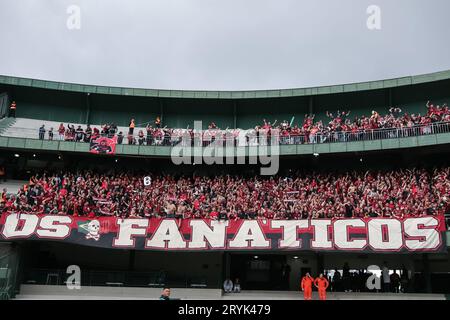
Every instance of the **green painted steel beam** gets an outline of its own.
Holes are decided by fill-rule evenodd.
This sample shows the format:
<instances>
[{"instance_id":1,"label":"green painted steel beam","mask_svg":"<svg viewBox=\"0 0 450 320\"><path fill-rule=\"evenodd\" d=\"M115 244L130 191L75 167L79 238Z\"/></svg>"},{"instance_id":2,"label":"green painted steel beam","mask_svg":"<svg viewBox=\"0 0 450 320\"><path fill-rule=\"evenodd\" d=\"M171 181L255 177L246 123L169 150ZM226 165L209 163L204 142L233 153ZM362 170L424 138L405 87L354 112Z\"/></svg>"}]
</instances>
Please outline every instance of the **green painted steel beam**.
<instances>
[{"instance_id":1,"label":"green painted steel beam","mask_svg":"<svg viewBox=\"0 0 450 320\"><path fill-rule=\"evenodd\" d=\"M266 90L242 91L210 91L170 90L154 89L113 87L59 82L0 75L0 84L57 90L77 92L115 95L172 98L207 99L244 99L267 98L295 97L304 96L344 93L391 88L419 84L421 84L450 79L450 70L446 70L440 72L399 78L357 83L305 88L297 88Z\"/></svg>"},{"instance_id":2,"label":"green painted steel beam","mask_svg":"<svg viewBox=\"0 0 450 320\"><path fill-rule=\"evenodd\" d=\"M279 151L281 156L298 155L306 155L315 153L324 154L330 154L350 152L360 152L380 150L388 150L406 148L412 148L435 145L450 144L450 133L444 133L440 134L432 134L425 136L421 136L378 140L315 144L301 145L280 145ZM53 141L24 138L6 137L0 136L0 148L5 149L18 149L34 151L35 150L40 150L64 152L89 152L89 144L81 142L57 141ZM171 156L172 148L168 147L156 146L122 145L116 145L116 155L128 155L144 157L163 157L167 158ZM248 156L250 147L236 147L234 151L235 156L239 152L244 152ZM202 155L205 148L199 148ZM272 151L268 148L269 153Z\"/></svg>"}]
</instances>

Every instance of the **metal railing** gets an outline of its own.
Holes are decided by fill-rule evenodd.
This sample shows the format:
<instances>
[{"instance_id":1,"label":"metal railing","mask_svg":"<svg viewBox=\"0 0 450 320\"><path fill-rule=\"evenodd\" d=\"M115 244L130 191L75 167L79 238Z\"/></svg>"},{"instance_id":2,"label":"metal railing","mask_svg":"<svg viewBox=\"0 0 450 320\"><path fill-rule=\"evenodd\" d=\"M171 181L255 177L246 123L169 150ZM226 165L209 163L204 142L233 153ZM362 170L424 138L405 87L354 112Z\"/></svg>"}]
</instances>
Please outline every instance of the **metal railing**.
<instances>
[{"instance_id":1,"label":"metal railing","mask_svg":"<svg viewBox=\"0 0 450 320\"><path fill-rule=\"evenodd\" d=\"M202 134L196 133L193 137L186 133L177 135L156 136L144 134L140 136L135 134L131 135L126 135L118 138L118 144L149 146L163 146L172 147L178 145L187 147L191 146L196 147L205 147L210 145L214 142L216 146L253 146L272 145L277 143L281 145L295 145L312 144L335 143L403 138L445 133L450 133L450 122L438 122L424 125L417 125L409 127L397 128L367 129L354 131L324 132L304 134L281 134L276 136L264 135L259 135L255 133L244 136L231 137L230 134L225 134L222 130L222 136L214 136L208 135L208 130L202 131ZM76 135L72 137L61 136L55 131L51 140L47 131L44 135L40 135L38 129L13 127L8 129L8 137L15 137L32 139L62 141L72 141L78 143L89 143L91 139L86 139L84 134ZM102 135L111 138L115 135ZM242 130L248 133L249 130Z\"/></svg>"},{"instance_id":2,"label":"metal railing","mask_svg":"<svg viewBox=\"0 0 450 320\"><path fill-rule=\"evenodd\" d=\"M172 275L162 271L151 271L147 272L131 271L106 270L102 271L96 270L85 270L83 269L81 273L81 279L79 284L82 286L95 286L118 287L134 287L161 288L165 286L169 286L175 288L213 288L220 287L219 282L215 283L208 283L205 277L192 277L185 274L179 275ZM66 270L58 269L27 269L23 279L23 284L52 285L66 285L69 275Z\"/></svg>"}]
</instances>

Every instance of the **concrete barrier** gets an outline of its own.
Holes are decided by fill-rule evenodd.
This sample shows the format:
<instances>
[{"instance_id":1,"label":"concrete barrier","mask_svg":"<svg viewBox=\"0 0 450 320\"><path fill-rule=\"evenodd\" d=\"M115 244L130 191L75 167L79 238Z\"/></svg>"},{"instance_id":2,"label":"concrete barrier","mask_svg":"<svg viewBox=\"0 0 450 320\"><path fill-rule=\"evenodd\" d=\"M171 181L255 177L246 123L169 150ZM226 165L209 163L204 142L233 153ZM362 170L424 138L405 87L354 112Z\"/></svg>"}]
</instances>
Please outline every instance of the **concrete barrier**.
<instances>
[{"instance_id":1,"label":"concrete barrier","mask_svg":"<svg viewBox=\"0 0 450 320\"><path fill-rule=\"evenodd\" d=\"M142 288L120 287L89 287L85 286L78 290L70 290L65 286L41 285L22 285L20 294L16 296L16 299L29 300L157 300L162 292L161 288ZM301 292L289 291L243 291L239 293L222 294L222 290L218 289L203 289L171 288L171 298L178 298L184 300L303 300L303 295ZM352 292L350 293L339 292L337 293L327 293L327 300L446 300L445 294L421 294L367 293ZM313 300L318 300L317 292L313 292Z\"/></svg>"}]
</instances>

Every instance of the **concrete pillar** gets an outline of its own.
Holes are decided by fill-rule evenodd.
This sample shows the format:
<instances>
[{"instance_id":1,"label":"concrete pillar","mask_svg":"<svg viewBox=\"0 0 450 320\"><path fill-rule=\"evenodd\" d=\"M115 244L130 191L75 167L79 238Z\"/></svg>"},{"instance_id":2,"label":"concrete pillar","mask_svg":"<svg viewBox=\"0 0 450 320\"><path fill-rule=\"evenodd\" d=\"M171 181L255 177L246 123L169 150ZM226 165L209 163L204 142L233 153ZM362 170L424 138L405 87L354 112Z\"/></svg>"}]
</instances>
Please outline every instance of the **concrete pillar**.
<instances>
[{"instance_id":1,"label":"concrete pillar","mask_svg":"<svg viewBox=\"0 0 450 320\"><path fill-rule=\"evenodd\" d=\"M425 282L425 291L426 293L430 293L432 292L431 277L428 254L424 253L422 256L423 270L423 275Z\"/></svg>"},{"instance_id":2,"label":"concrete pillar","mask_svg":"<svg viewBox=\"0 0 450 320\"><path fill-rule=\"evenodd\" d=\"M301 281L302 269L309 269L313 277L317 276L315 273L318 268L318 263L317 259L315 255L311 253L296 253L298 254L291 253L287 258L286 262L290 265L291 269L291 273L290 277L289 286L291 290L295 291L299 290L300 283ZM293 257L297 257L296 259Z\"/></svg>"},{"instance_id":3,"label":"concrete pillar","mask_svg":"<svg viewBox=\"0 0 450 320\"><path fill-rule=\"evenodd\" d=\"M234 129L238 128L237 127L237 102L238 101L234 100L233 118L234 124Z\"/></svg>"},{"instance_id":4,"label":"concrete pillar","mask_svg":"<svg viewBox=\"0 0 450 320\"><path fill-rule=\"evenodd\" d=\"M388 90L388 105L389 109L390 107L394 107L393 94L393 90L394 89L390 88Z\"/></svg>"},{"instance_id":5,"label":"concrete pillar","mask_svg":"<svg viewBox=\"0 0 450 320\"><path fill-rule=\"evenodd\" d=\"M129 253L129 268L128 266L129 271L133 271L135 267L135 255L136 251L134 250L130 250Z\"/></svg>"},{"instance_id":6,"label":"concrete pillar","mask_svg":"<svg viewBox=\"0 0 450 320\"><path fill-rule=\"evenodd\" d=\"M7 92L2 92L4 93L0 93L0 118L3 116L9 116L9 98Z\"/></svg>"},{"instance_id":7,"label":"concrete pillar","mask_svg":"<svg viewBox=\"0 0 450 320\"><path fill-rule=\"evenodd\" d=\"M90 93L87 93L86 96L86 124L90 124L90 116L91 108L90 97Z\"/></svg>"},{"instance_id":8,"label":"concrete pillar","mask_svg":"<svg viewBox=\"0 0 450 320\"><path fill-rule=\"evenodd\" d=\"M317 263L316 268L316 272L317 276L321 273L323 273L324 269L324 258L323 254L319 253L316 254Z\"/></svg>"},{"instance_id":9,"label":"concrete pillar","mask_svg":"<svg viewBox=\"0 0 450 320\"><path fill-rule=\"evenodd\" d=\"M309 104L308 113L310 114L314 114L314 98L315 97L311 96L309 98Z\"/></svg>"},{"instance_id":10,"label":"concrete pillar","mask_svg":"<svg viewBox=\"0 0 450 320\"><path fill-rule=\"evenodd\" d=\"M223 278L221 283L223 283L224 280L231 277L231 258L230 253L226 252L224 252L222 256L223 273Z\"/></svg>"},{"instance_id":11,"label":"concrete pillar","mask_svg":"<svg viewBox=\"0 0 450 320\"><path fill-rule=\"evenodd\" d=\"M164 121L164 110L163 105L164 107L162 99L159 99L160 109L160 113L161 127L164 127L165 126Z\"/></svg>"}]
</instances>

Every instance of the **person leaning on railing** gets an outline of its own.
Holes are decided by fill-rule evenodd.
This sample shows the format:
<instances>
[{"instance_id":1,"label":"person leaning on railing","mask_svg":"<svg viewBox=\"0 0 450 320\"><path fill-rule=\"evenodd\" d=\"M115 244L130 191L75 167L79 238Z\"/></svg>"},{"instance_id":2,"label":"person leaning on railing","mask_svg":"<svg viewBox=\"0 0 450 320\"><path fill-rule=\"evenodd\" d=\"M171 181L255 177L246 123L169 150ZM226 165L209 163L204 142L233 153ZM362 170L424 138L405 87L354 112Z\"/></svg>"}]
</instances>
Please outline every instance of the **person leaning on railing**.
<instances>
[{"instance_id":1,"label":"person leaning on railing","mask_svg":"<svg viewBox=\"0 0 450 320\"><path fill-rule=\"evenodd\" d=\"M92 135L92 129L88 123L86 130L85 129L84 139L83 141L87 143L89 143L91 141Z\"/></svg>"},{"instance_id":2,"label":"person leaning on railing","mask_svg":"<svg viewBox=\"0 0 450 320\"><path fill-rule=\"evenodd\" d=\"M152 145L153 143L153 129L151 125L149 124L147 124L146 129L146 145Z\"/></svg>"},{"instance_id":3,"label":"person leaning on railing","mask_svg":"<svg viewBox=\"0 0 450 320\"><path fill-rule=\"evenodd\" d=\"M82 141L84 137L84 132L80 125L79 125L75 132L75 141L78 142Z\"/></svg>"},{"instance_id":4,"label":"person leaning on railing","mask_svg":"<svg viewBox=\"0 0 450 320\"><path fill-rule=\"evenodd\" d=\"M60 123L60 125L58 129L59 140L63 141L64 139L65 141L65 132L66 130L63 124L64 123Z\"/></svg>"},{"instance_id":5,"label":"person leaning on railing","mask_svg":"<svg viewBox=\"0 0 450 320\"><path fill-rule=\"evenodd\" d=\"M139 145L143 145L144 143L145 137L144 139L144 134L143 130L139 130L138 137L138 141Z\"/></svg>"},{"instance_id":6,"label":"person leaning on railing","mask_svg":"<svg viewBox=\"0 0 450 320\"><path fill-rule=\"evenodd\" d=\"M39 140L44 140L45 132L46 132L44 123L39 129Z\"/></svg>"},{"instance_id":7,"label":"person leaning on railing","mask_svg":"<svg viewBox=\"0 0 450 320\"><path fill-rule=\"evenodd\" d=\"M115 123L111 123L109 129L108 134L108 138L113 138L117 131L117 125Z\"/></svg>"},{"instance_id":8,"label":"person leaning on railing","mask_svg":"<svg viewBox=\"0 0 450 320\"><path fill-rule=\"evenodd\" d=\"M118 134L117 138L117 142L118 144L122 144L123 143L123 139L124 137L122 132L121 130Z\"/></svg>"}]
</instances>

